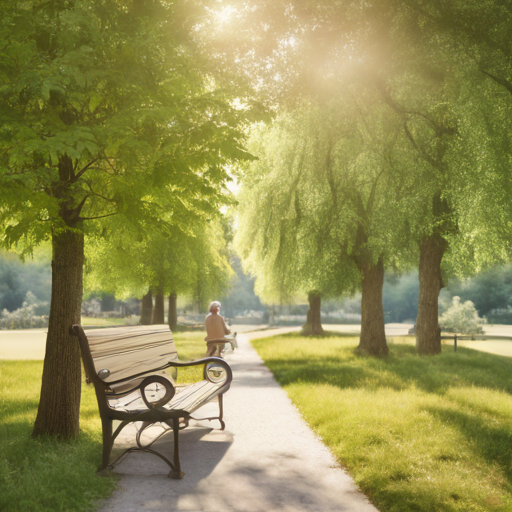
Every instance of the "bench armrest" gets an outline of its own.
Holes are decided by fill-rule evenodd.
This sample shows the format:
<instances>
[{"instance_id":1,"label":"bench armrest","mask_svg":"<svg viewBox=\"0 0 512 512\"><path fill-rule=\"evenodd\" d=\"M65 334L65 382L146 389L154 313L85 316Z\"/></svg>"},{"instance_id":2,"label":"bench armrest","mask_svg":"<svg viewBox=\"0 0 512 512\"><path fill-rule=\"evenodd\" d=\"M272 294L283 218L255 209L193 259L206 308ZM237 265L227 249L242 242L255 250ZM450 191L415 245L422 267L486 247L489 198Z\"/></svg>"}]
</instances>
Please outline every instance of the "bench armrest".
<instances>
[{"instance_id":1,"label":"bench armrest","mask_svg":"<svg viewBox=\"0 0 512 512\"><path fill-rule=\"evenodd\" d=\"M216 384L220 383L227 384L231 383L233 377L231 368L227 362L223 359L218 357L207 357L200 359L186 362L176 361L170 362L169 365L176 368L190 366L205 365L203 373L204 379Z\"/></svg>"},{"instance_id":2,"label":"bench armrest","mask_svg":"<svg viewBox=\"0 0 512 512\"><path fill-rule=\"evenodd\" d=\"M108 385L113 385L125 382L128 382L137 378L153 374L171 367L182 368L190 366L205 365L212 363L222 367L226 372L226 380L231 383L232 379L232 372L230 367L227 362L220 358L216 357L209 357L191 361L171 361L162 366L121 379L104 383ZM206 367L205 370L205 378L209 380L206 375Z\"/></svg>"}]
</instances>

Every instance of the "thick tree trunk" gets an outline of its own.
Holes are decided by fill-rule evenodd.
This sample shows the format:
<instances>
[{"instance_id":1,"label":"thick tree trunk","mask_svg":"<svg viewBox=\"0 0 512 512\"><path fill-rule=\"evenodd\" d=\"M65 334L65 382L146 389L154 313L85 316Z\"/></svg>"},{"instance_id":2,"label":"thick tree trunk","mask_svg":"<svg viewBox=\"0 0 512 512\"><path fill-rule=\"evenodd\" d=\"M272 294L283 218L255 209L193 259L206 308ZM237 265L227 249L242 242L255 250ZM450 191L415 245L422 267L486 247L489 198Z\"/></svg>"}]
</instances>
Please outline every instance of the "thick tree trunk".
<instances>
[{"instance_id":1,"label":"thick tree trunk","mask_svg":"<svg viewBox=\"0 0 512 512\"><path fill-rule=\"evenodd\" d=\"M420 249L419 282L419 293L418 314L416 324L416 349L419 354L428 355L440 354L441 350L441 331L438 321L438 301L439 293L442 287L441 268L441 262L444 254L449 244L439 233L425 238L422 242Z\"/></svg>"},{"instance_id":2,"label":"thick tree trunk","mask_svg":"<svg viewBox=\"0 0 512 512\"><path fill-rule=\"evenodd\" d=\"M154 307L153 312L152 324L165 324L164 301L164 294L160 289L155 295L155 303Z\"/></svg>"},{"instance_id":3,"label":"thick tree trunk","mask_svg":"<svg viewBox=\"0 0 512 512\"><path fill-rule=\"evenodd\" d=\"M325 334L321 324L321 295L315 292L309 292L308 295L309 308L307 313L307 317L306 324L302 328L301 334L306 336L313 335L323 336Z\"/></svg>"},{"instance_id":4,"label":"thick tree trunk","mask_svg":"<svg viewBox=\"0 0 512 512\"><path fill-rule=\"evenodd\" d=\"M152 321L153 309L153 302L152 293L150 289L147 294L143 296L141 303L141 314L140 325L151 325Z\"/></svg>"},{"instance_id":5,"label":"thick tree trunk","mask_svg":"<svg viewBox=\"0 0 512 512\"><path fill-rule=\"evenodd\" d=\"M374 356L383 356L388 354L388 348L385 335L383 304L382 303L382 293L384 278L384 269L382 257L376 265L370 264L364 264L360 266L363 274L362 285L361 314L362 313L360 342L358 347L358 351Z\"/></svg>"},{"instance_id":6,"label":"thick tree trunk","mask_svg":"<svg viewBox=\"0 0 512 512\"><path fill-rule=\"evenodd\" d=\"M40 399L37 416L32 436L50 435L66 439L76 438L79 433L79 417L81 386L81 370L79 345L76 337L70 335L69 330L71 325L80 323L83 284L84 240L83 234L76 231L67 230L53 235L52 242L53 253L52 262L52 284L51 303Z\"/></svg>"},{"instance_id":7,"label":"thick tree trunk","mask_svg":"<svg viewBox=\"0 0 512 512\"><path fill-rule=\"evenodd\" d=\"M168 323L171 330L172 331L176 330L178 322L177 313L177 294L172 292L169 296L169 300L168 305L169 305L168 312Z\"/></svg>"}]
</instances>

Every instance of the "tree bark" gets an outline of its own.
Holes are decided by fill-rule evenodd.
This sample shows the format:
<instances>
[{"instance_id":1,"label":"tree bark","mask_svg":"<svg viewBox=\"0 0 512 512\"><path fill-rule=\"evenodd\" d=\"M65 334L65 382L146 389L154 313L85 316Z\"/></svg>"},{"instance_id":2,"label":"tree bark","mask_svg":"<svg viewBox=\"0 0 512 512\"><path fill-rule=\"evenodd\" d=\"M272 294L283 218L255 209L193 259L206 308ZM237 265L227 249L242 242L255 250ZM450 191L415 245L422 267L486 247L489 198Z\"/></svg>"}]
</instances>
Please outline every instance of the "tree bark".
<instances>
[{"instance_id":1,"label":"tree bark","mask_svg":"<svg viewBox=\"0 0 512 512\"><path fill-rule=\"evenodd\" d=\"M152 324L165 324L164 303L164 295L162 290L158 290L155 296L155 303L154 307L153 312Z\"/></svg>"},{"instance_id":2,"label":"tree bark","mask_svg":"<svg viewBox=\"0 0 512 512\"><path fill-rule=\"evenodd\" d=\"M147 294L143 296L141 303L141 317L140 321L141 325L151 325L152 321L153 307L152 293L150 289Z\"/></svg>"},{"instance_id":3,"label":"tree bark","mask_svg":"<svg viewBox=\"0 0 512 512\"><path fill-rule=\"evenodd\" d=\"M434 355L441 353L441 330L438 321L438 301L439 293L442 287L441 266L441 262L445 252L448 247L448 242L438 233L423 239L420 249L419 280L419 293L418 314L416 324L416 349L419 354L428 355Z\"/></svg>"},{"instance_id":4,"label":"tree bark","mask_svg":"<svg viewBox=\"0 0 512 512\"><path fill-rule=\"evenodd\" d=\"M169 305L168 312L168 322L170 330L173 331L177 329L178 320L177 317L177 294L172 292L169 296L169 300L168 305Z\"/></svg>"},{"instance_id":5,"label":"tree bark","mask_svg":"<svg viewBox=\"0 0 512 512\"><path fill-rule=\"evenodd\" d=\"M318 336L322 336L325 334L321 324L321 295L316 292L309 292L308 295L309 308L307 314L307 318L306 323L302 328L301 334L305 336L314 335Z\"/></svg>"},{"instance_id":6,"label":"tree bark","mask_svg":"<svg viewBox=\"0 0 512 512\"><path fill-rule=\"evenodd\" d=\"M363 274L362 285L361 314L362 313L360 342L358 348L359 352L368 354L374 356L384 356L388 354L388 348L385 335L383 306L382 301L382 293L384 278L384 267L382 258L380 258L377 264L368 263L361 265L361 270Z\"/></svg>"},{"instance_id":7,"label":"tree bark","mask_svg":"<svg viewBox=\"0 0 512 512\"><path fill-rule=\"evenodd\" d=\"M48 331L39 406L33 432L33 437L47 435L67 439L77 438L79 432L79 417L81 386L81 374L80 351L77 339L68 333L71 325L80 323L83 286L84 235L77 231L66 230L53 234L52 241L53 256L52 261L52 289Z\"/></svg>"}]
</instances>

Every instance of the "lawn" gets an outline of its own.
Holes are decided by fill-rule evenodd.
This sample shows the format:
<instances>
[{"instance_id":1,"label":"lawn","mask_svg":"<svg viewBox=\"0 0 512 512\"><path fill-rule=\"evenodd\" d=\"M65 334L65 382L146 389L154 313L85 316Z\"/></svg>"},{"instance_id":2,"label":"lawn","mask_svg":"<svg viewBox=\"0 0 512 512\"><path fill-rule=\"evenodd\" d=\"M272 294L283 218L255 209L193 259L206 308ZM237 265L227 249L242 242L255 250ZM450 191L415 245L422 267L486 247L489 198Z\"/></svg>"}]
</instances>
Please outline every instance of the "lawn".
<instances>
[{"instance_id":1,"label":"lawn","mask_svg":"<svg viewBox=\"0 0 512 512\"><path fill-rule=\"evenodd\" d=\"M30 435L37 411L42 371L42 361L0 361L0 511L5 512L77 512L94 510L98 500L109 495L116 486L115 477L98 476L95 472L101 460L101 427L93 388L84 384L82 390L80 421L81 435L77 441L66 443L58 443L48 439L31 439ZM185 333L175 334L180 359L184 360L202 357L205 352L204 333ZM179 371L178 382L191 382L201 378L201 368Z\"/></svg>"},{"instance_id":2,"label":"lawn","mask_svg":"<svg viewBox=\"0 0 512 512\"><path fill-rule=\"evenodd\" d=\"M254 346L311 427L323 440L343 467L348 471L362 490L382 512L512 511L512 359L461 348L454 354L452 346L445 346L441 355L434 357L419 357L414 352L414 346L396 339L390 344L390 355L383 359L357 356L354 352L358 339L354 337L335 335L325 338L302 338L293 334L253 341Z\"/></svg>"}]
</instances>

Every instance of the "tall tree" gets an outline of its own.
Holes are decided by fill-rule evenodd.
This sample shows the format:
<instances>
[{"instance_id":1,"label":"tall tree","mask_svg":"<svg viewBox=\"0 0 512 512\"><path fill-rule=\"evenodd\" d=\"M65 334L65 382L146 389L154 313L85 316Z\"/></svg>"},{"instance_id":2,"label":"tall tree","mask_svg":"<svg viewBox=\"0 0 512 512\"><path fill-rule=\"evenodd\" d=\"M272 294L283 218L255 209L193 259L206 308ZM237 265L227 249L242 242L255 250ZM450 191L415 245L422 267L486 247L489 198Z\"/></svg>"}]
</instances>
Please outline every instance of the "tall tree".
<instances>
[{"instance_id":1,"label":"tall tree","mask_svg":"<svg viewBox=\"0 0 512 512\"><path fill-rule=\"evenodd\" d=\"M400 126L382 118L374 103L354 102L348 94L343 101L334 100L322 105L305 106L292 114L280 116L272 127L259 136L258 144L265 151L252 150L260 157L244 181L240 202L241 214L238 245L248 267L258 275L256 286L259 291L276 293L280 296L317 290L327 294L338 295L359 285L362 289L362 326L359 350L375 355L384 355L388 351L384 331L384 318L382 306L382 287L385 266L398 262L402 251L407 247L406 218L401 201L409 198L400 191L406 185L402 178L407 162L396 157L396 152L405 142L399 139Z\"/></svg>"},{"instance_id":2,"label":"tall tree","mask_svg":"<svg viewBox=\"0 0 512 512\"><path fill-rule=\"evenodd\" d=\"M230 100L237 95L231 87L223 88L213 73L215 66L196 53L190 34L196 20L185 8L185 2L138 0L125 4L112 0L75 0L51 2L5 0L1 6L0 50L0 216L3 246L13 246L24 240L28 248L46 239L52 240L52 298L40 404L33 434L73 438L79 433L80 366L78 343L69 334L69 325L80 322L84 232L109 216L120 215L128 222L146 222L161 227L158 196L168 195L170 201L186 201L191 208L215 207L227 178L225 163L246 156L241 144L243 136L239 128L247 117L247 110L231 106Z\"/></svg>"}]
</instances>

